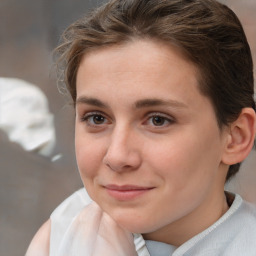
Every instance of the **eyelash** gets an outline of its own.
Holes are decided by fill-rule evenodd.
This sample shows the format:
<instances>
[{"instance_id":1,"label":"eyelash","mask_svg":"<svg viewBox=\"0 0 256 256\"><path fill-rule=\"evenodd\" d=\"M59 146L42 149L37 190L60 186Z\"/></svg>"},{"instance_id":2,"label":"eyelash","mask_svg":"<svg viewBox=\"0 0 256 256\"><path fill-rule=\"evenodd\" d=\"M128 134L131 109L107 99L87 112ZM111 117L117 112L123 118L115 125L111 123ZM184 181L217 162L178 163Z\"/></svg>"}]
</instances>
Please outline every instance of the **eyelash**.
<instances>
[{"instance_id":1,"label":"eyelash","mask_svg":"<svg viewBox=\"0 0 256 256\"><path fill-rule=\"evenodd\" d=\"M163 128L167 127L175 122L174 118L172 118L161 113L155 112L153 113L149 113L146 115L146 119L143 123L143 125L147 125L152 126L157 129L158 128ZM91 112L87 113L81 117L81 122L85 122L87 126L92 127L98 128L102 126L103 125L111 123L109 122L108 121L108 117L106 117L106 115L101 112L95 111L97 112ZM157 125L153 123L153 118L158 118L163 119L159 121L163 121L163 124ZM103 123L96 124L93 118L97 117L97 116L104 119L103 122Z\"/></svg>"},{"instance_id":2,"label":"eyelash","mask_svg":"<svg viewBox=\"0 0 256 256\"><path fill-rule=\"evenodd\" d=\"M175 122L174 118L173 118L169 116L167 116L161 113L155 112L156 113L151 113L147 115L146 123L147 121L148 123L150 119L152 124L153 122L153 118L158 118L162 119L163 122L164 120L164 124L162 125L155 125L153 124L151 125L157 128L167 127L168 126L174 123ZM167 121L167 125L166 123Z\"/></svg>"},{"instance_id":3,"label":"eyelash","mask_svg":"<svg viewBox=\"0 0 256 256\"><path fill-rule=\"evenodd\" d=\"M85 122L88 126L94 127L98 127L103 124L105 124L105 122L107 119L103 113L99 112L91 112L87 113L81 117L81 122ZM100 124L93 123L93 120L90 121L91 117L92 118L98 117L96 116L103 118L104 118L104 123Z\"/></svg>"}]
</instances>

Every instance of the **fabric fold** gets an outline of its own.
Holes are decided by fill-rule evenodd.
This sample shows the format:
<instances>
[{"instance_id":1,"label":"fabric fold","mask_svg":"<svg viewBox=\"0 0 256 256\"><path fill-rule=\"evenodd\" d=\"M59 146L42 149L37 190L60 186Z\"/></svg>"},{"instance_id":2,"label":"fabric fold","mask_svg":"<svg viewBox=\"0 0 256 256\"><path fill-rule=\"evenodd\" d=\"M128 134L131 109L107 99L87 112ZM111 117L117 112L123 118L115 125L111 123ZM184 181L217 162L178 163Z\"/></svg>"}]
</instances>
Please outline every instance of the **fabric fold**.
<instances>
[{"instance_id":1,"label":"fabric fold","mask_svg":"<svg viewBox=\"0 0 256 256\"><path fill-rule=\"evenodd\" d=\"M134 244L132 233L129 232L120 227L107 213L103 212L99 206L94 201L88 205L74 218L65 234L58 250L57 256L74 256L78 255L97 256L101 255L108 256L137 256Z\"/></svg>"}]
</instances>

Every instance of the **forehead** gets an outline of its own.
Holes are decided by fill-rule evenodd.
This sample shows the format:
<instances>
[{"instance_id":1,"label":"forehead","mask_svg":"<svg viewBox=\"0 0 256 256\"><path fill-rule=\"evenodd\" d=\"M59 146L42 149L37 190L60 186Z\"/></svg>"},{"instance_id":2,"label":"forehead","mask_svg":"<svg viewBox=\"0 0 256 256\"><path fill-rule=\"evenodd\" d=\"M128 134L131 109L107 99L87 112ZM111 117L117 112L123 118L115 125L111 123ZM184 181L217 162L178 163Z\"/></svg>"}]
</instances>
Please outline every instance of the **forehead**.
<instances>
[{"instance_id":1,"label":"forehead","mask_svg":"<svg viewBox=\"0 0 256 256\"><path fill-rule=\"evenodd\" d=\"M109 47L92 52L84 57L80 65L77 76L77 96L76 103L83 103L92 105L91 100L102 103L100 108L106 108L120 116L133 116L136 104L147 108L147 102L162 102L160 111L164 111L168 109L182 117L185 122L198 122L196 123L209 122L211 118L217 122L214 109L209 99L200 92L198 82L198 73L197 68L180 53L175 47L150 41L136 41L125 45ZM159 106L150 104L155 112ZM178 105L186 107L177 108ZM143 102L143 105L137 103Z\"/></svg>"},{"instance_id":2,"label":"forehead","mask_svg":"<svg viewBox=\"0 0 256 256\"><path fill-rule=\"evenodd\" d=\"M156 59L167 60L171 60L171 52L175 52L175 56L187 62L191 65L196 69L196 66L190 60L188 56L182 48L172 43L168 43L164 41L159 39L149 38L144 39L142 38L134 38L127 41L115 44L105 45L97 47L93 47L90 49L86 50L86 52L83 56L79 66L81 66L84 61L89 62L89 59L93 64L93 61L98 62L96 61L102 59L106 56L112 55L113 58L116 59L120 58L127 62L123 57L128 55L132 58L135 52L137 61L143 58L142 60ZM144 53L147 51L146 56Z\"/></svg>"},{"instance_id":3,"label":"forehead","mask_svg":"<svg viewBox=\"0 0 256 256\"><path fill-rule=\"evenodd\" d=\"M94 50L85 55L82 60L79 67L77 77L77 95L86 94L101 92L101 97L105 92L107 97L123 95L127 97L134 98L142 93L146 97L154 95L163 97L163 94L175 97L175 100L190 102L195 95L201 95L198 85L198 72L197 67L186 58L177 47L161 42L149 40L137 40L125 44L106 47Z\"/></svg>"},{"instance_id":4,"label":"forehead","mask_svg":"<svg viewBox=\"0 0 256 256\"><path fill-rule=\"evenodd\" d=\"M166 72L166 70L170 71L170 69L178 69L182 67L182 69L190 70L190 76L193 72L193 77L197 77L199 73L196 66L190 61L185 56L178 47L166 43L158 40L140 40L138 39L121 44L102 47L92 49L83 56L78 69L78 74L82 67L88 71L94 71L90 73L91 78L94 74L107 75L115 71L116 77L121 73L125 74L130 72L137 73L145 73L149 71L152 75L157 73L161 75Z\"/></svg>"}]
</instances>

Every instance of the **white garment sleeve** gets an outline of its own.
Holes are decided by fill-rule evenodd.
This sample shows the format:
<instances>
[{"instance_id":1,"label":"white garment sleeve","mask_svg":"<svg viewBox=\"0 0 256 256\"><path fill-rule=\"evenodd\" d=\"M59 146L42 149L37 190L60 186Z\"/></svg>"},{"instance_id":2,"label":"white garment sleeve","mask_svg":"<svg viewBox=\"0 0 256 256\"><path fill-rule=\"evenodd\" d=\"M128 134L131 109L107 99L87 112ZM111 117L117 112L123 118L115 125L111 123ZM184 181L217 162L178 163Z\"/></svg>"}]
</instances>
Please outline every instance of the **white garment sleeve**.
<instances>
[{"instance_id":1,"label":"white garment sleeve","mask_svg":"<svg viewBox=\"0 0 256 256\"><path fill-rule=\"evenodd\" d=\"M51 225L50 256L98 256L102 255L107 256L136 256L138 255L135 248L133 234L127 231L122 228L94 202L93 203L83 188L67 199L55 210L51 216Z\"/></svg>"}]
</instances>

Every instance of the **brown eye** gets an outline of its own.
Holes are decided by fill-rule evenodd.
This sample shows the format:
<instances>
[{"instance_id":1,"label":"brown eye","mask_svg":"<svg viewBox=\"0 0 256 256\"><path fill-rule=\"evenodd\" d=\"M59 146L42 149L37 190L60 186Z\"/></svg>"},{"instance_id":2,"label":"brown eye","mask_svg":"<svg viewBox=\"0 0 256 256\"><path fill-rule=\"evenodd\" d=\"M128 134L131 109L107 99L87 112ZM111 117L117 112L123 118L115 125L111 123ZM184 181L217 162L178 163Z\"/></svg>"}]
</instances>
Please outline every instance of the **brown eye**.
<instances>
[{"instance_id":1,"label":"brown eye","mask_svg":"<svg viewBox=\"0 0 256 256\"><path fill-rule=\"evenodd\" d=\"M84 116L81 118L81 121L86 123L89 126L100 126L108 123L108 119L103 115L100 113L88 112L90 113L88 113Z\"/></svg>"},{"instance_id":2,"label":"brown eye","mask_svg":"<svg viewBox=\"0 0 256 256\"><path fill-rule=\"evenodd\" d=\"M149 127L156 129L159 128L159 129L164 128L166 128L175 123L175 119L169 115L162 113L155 112L148 114L148 117L144 123L146 125Z\"/></svg>"},{"instance_id":3,"label":"brown eye","mask_svg":"<svg viewBox=\"0 0 256 256\"><path fill-rule=\"evenodd\" d=\"M166 118L159 116L156 116L152 117L152 123L156 126L161 126L165 124L167 120L166 119Z\"/></svg>"},{"instance_id":4,"label":"brown eye","mask_svg":"<svg viewBox=\"0 0 256 256\"><path fill-rule=\"evenodd\" d=\"M92 119L93 123L99 125L99 124L103 124L105 122L105 118L101 115L96 115L92 116Z\"/></svg>"}]
</instances>

